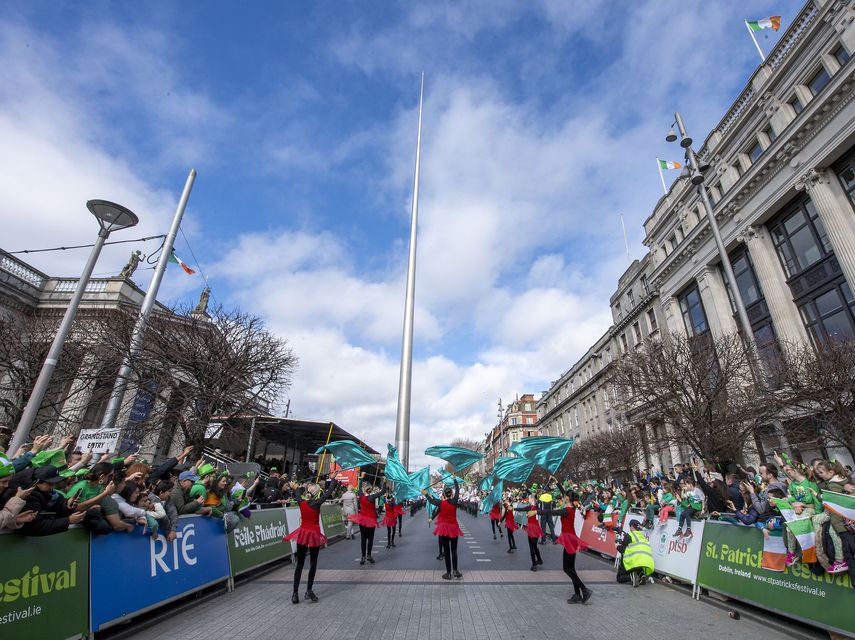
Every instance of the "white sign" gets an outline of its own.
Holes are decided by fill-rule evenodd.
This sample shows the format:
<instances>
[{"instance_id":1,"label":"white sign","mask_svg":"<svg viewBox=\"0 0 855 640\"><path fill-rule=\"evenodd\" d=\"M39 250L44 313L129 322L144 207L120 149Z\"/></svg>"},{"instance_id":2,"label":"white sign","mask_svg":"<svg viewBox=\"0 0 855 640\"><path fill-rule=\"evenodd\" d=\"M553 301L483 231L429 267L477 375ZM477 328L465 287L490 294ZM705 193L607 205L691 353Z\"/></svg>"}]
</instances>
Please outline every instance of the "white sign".
<instances>
[{"instance_id":1,"label":"white sign","mask_svg":"<svg viewBox=\"0 0 855 640\"><path fill-rule=\"evenodd\" d=\"M94 429L81 430L77 441L76 448L84 452L88 450L94 453L102 453L115 451L118 444L120 429L110 429L106 430Z\"/></svg>"},{"instance_id":2,"label":"white sign","mask_svg":"<svg viewBox=\"0 0 855 640\"><path fill-rule=\"evenodd\" d=\"M693 535L690 539L672 536L677 528L677 520L673 518L659 525L658 516L654 522L653 529L642 529L644 535L648 538L654 559L655 571L692 584L696 584L698 567L704 528L704 521L693 520L691 526ZM629 531L629 519L643 520L643 515L628 513L624 523L624 531Z\"/></svg>"}]
</instances>

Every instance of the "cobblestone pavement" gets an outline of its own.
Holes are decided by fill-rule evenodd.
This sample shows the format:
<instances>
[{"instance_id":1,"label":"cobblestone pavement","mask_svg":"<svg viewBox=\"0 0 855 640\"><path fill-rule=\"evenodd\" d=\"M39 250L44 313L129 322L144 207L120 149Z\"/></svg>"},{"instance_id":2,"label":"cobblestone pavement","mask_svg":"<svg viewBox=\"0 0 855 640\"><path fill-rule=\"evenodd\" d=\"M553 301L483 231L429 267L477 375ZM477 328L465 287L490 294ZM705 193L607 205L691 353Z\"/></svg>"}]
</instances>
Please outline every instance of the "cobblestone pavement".
<instances>
[{"instance_id":1,"label":"cobblestone pavement","mask_svg":"<svg viewBox=\"0 0 855 640\"><path fill-rule=\"evenodd\" d=\"M541 639L584 639L702 637L774 640L789 637L751 620L732 621L724 611L657 584L636 588L616 584L608 563L581 553L576 564L581 577L595 594L587 605L565 603L572 590L560 567L561 547L542 545L544 568L531 573L526 539L517 534L518 552L508 555L505 540L492 541L488 519L459 516L466 535L459 547L461 579L450 583L439 578L445 569L435 559L438 549L422 513L405 520L403 537L396 540L396 549L385 550L386 529L378 529L374 554L376 565L359 565L359 539L339 542L321 552L315 591L321 602L290 604L293 569L288 565L254 580L239 583L234 592L211 599L188 611L162 620L131 636L136 640L238 638L242 640L359 638L363 639L500 640L510 638Z\"/></svg>"}]
</instances>

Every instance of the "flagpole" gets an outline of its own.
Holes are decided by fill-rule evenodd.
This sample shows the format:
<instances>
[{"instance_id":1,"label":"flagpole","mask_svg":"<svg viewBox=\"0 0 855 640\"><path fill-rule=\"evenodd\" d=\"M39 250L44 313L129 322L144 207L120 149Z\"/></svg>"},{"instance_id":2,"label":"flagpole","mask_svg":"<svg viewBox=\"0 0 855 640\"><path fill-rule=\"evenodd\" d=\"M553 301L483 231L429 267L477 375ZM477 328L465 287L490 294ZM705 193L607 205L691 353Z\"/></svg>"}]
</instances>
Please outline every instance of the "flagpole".
<instances>
[{"instance_id":1,"label":"flagpole","mask_svg":"<svg viewBox=\"0 0 855 640\"><path fill-rule=\"evenodd\" d=\"M408 472L410 419L412 380L412 361L415 285L418 199L420 168L420 154L422 119L424 78L424 71L421 75L416 153L411 218L411 228L402 345L395 440L401 463Z\"/></svg>"},{"instance_id":2,"label":"flagpole","mask_svg":"<svg viewBox=\"0 0 855 640\"><path fill-rule=\"evenodd\" d=\"M754 32L749 25L747 20L745 22L746 28L747 28L755 45L763 63L765 63L765 57L754 34Z\"/></svg>"},{"instance_id":3,"label":"flagpole","mask_svg":"<svg viewBox=\"0 0 855 640\"><path fill-rule=\"evenodd\" d=\"M624 220L623 214L621 212L620 217L622 227L626 253L627 258L631 263L626 230Z\"/></svg>"},{"instance_id":4,"label":"flagpole","mask_svg":"<svg viewBox=\"0 0 855 640\"><path fill-rule=\"evenodd\" d=\"M197 174L195 169L191 169L186 180L171 226L162 246L160 255L150 284L139 313L132 335L128 351L124 358L113 387L110 397L101 425L100 429L109 429L114 427L126 390L129 377L131 373L131 361L141 348L143 337L147 324L148 318L155 303L157 294L173 248L175 239L179 230L190 194Z\"/></svg>"},{"instance_id":5,"label":"flagpole","mask_svg":"<svg viewBox=\"0 0 855 640\"><path fill-rule=\"evenodd\" d=\"M316 484L318 483L323 465L327 452L324 448L324 452L318 466L318 471L316 479ZM333 429L334 424L331 420L328 436L325 445L325 447L329 444ZM329 473L324 475L330 475Z\"/></svg>"},{"instance_id":6,"label":"flagpole","mask_svg":"<svg viewBox=\"0 0 855 640\"><path fill-rule=\"evenodd\" d=\"M664 176L662 170L660 162L661 162L659 158L656 159L656 160L661 182L662 184L664 194L667 196L668 193L666 185L664 180Z\"/></svg>"}]
</instances>

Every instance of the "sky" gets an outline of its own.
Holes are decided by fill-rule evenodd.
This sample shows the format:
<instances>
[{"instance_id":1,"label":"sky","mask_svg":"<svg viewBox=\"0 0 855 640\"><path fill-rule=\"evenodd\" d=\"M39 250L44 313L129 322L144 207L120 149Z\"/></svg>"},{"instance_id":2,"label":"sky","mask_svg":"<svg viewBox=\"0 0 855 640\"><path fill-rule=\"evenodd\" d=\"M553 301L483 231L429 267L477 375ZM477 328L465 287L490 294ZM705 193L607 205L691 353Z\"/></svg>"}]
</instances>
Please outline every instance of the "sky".
<instances>
[{"instance_id":1,"label":"sky","mask_svg":"<svg viewBox=\"0 0 855 640\"><path fill-rule=\"evenodd\" d=\"M642 224L662 194L655 158L682 161L679 147L663 140L677 109L700 147L761 62L743 22L783 11L782 32L760 31L758 41L767 54L798 12L801 3L743 2L488 0L365 3L352 1L83 3L35 0L0 5L0 247L8 251L92 242L97 229L84 204L94 197L120 202L139 214L139 226L113 235L114 240L165 234L190 167L198 172L175 253L207 276L215 303L257 314L294 349L301 362L288 396L293 417L337 423L382 451L394 438L415 151L420 72L425 72L417 268L410 467L440 462L422 455L425 448L461 437L480 440L497 422L497 402L548 389L610 326L609 298L630 259L644 256ZM86 250L31 254L24 259L51 275L77 276L86 258ZM205 281L171 268L158 296L166 304L196 301ZM107 247L95 269L96 276L118 274L133 248L154 252L157 241ZM145 289L152 274L149 267L133 277ZM626 255L619 214L625 216L630 256Z\"/></svg>"}]
</instances>

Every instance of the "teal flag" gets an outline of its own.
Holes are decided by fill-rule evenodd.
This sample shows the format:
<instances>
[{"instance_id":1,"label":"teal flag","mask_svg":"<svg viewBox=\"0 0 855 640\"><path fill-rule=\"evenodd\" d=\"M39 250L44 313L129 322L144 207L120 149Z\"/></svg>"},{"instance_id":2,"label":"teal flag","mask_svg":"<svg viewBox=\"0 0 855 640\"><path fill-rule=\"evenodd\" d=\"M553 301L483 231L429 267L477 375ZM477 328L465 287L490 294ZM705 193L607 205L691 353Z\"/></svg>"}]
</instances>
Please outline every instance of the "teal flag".
<instances>
[{"instance_id":1,"label":"teal flag","mask_svg":"<svg viewBox=\"0 0 855 640\"><path fill-rule=\"evenodd\" d=\"M444 485L453 485L455 480L457 481L459 485L464 485L464 479L457 476L441 468L439 472L442 478Z\"/></svg>"},{"instance_id":2,"label":"teal flag","mask_svg":"<svg viewBox=\"0 0 855 640\"><path fill-rule=\"evenodd\" d=\"M396 483L403 483L410 484L410 479L409 475L406 471L399 459L396 447L391 444L387 444L387 457L384 474L386 479Z\"/></svg>"},{"instance_id":3,"label":"teal flag","mask_svg":"<svg viewBox=\"0 0 855 640\"><path fill-rule=\"evenodd\" d=\"M555 474L573 445L574 440L547 436L530 436L522 439L512 445L509 450L521 457L531 460L536 464L546 469L551 474Z\"/></svg>"},{"instance_id":4,"label":"teal flag","mask_svg":"<svg viewBox=\"0 0 855 640\"><path fill-rule=\"evenodd\" d=\"M413 486L419 489L426 489L431 485L430 476L430 467L428 466L418 471L409 474L410 482Z\"/></svg>"},{"instance_id":5,"label":"teal flag","mask_svg":"<svg viewBox=\"0 0 855 640\"><path fill-rule=\"evenodd\" d=\"M482 453L459 447L447 446L433 446L425 450L425 454L443 459L450 463L458 473L485 457Z\"/></svg>"},{"instance_id":6,"label":"teal flag","mask_svg":"<svg viewBox=\"0 0 855 640\"><path fill-rule=\"evenodd\" d=\"M493 475L498 478L512 482L523 483L527 480L535 465L535 461L524 458L514 457L498 457L493 468Z\"/></svg>"},{"instance_id":7,"label":"teal flag","mask_svg":"<svg viewBox=\"0 0 855 640\"><path fill-rule=\"evenodd\" d=\"M325 450L334 456L337 464L340 466L341 470L347 470L357 467L376 464L376 460L358 445L354 442L350 440L342 440L329 443L319 448L315 453L319 455Z\"/></svg>"},{"instance_id":8,"label":"teal flag","mask_svg":"<svg viewBox=\"0 0 855 640\"><path fill-rule=\"evenodd\" d=\"M479 491L490 491L493 485L494 477L492 474L485 477L479 484Z\"/></svg>"},{"instance_id":9,"label":"teal flag","mask_svg":"<svg viewBox=\"0 0 855 640\"><path fill-rule=\"evenodd\" d=\"M482 514L488 513L493 507L495 505L500 502L503 491L503 480L499 480L497 484L492 489L488 495L482 500L481 508L480 510Z\"/></svg>"},{"instance_id":10,"label":"teal flag","mask_svg":"<svg viewBox=\"0 0 855 640\"><path fill-rule=\"evenodd\" d=\"M415 500L421 497L421 490L417 487L409 483L395 483L394 496L397 503L402 503L406 500Z\"/></svg>"},{"instance_id":11,"label":"teal flag","mask_svg":"<svg viewBox=\"0 0 855 640\"><path fill-rule=\"evenodd\" d=\"M428 501L426 504L426 508L428 513L428 517L433 520L439 507L434 505ZM431 496L438 500L440 499L438 494L432 489L428 489Z\"/></svg>"}]
</instances>

